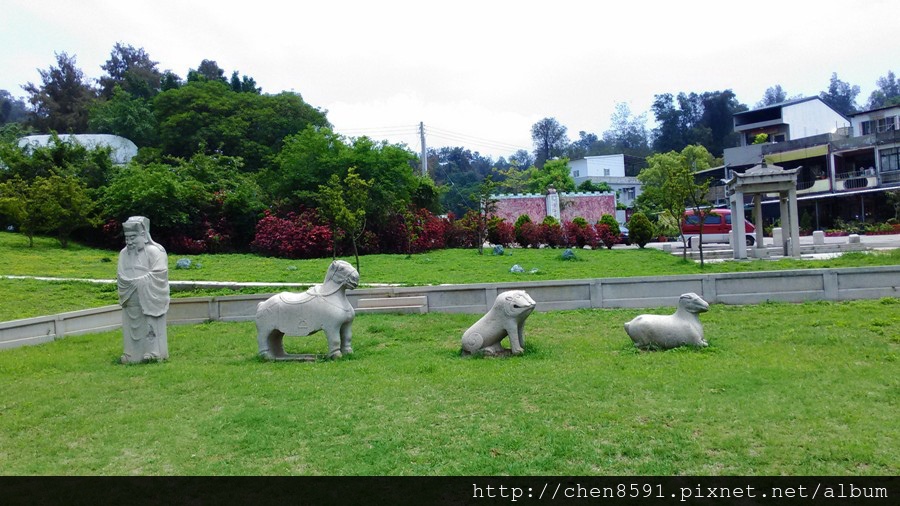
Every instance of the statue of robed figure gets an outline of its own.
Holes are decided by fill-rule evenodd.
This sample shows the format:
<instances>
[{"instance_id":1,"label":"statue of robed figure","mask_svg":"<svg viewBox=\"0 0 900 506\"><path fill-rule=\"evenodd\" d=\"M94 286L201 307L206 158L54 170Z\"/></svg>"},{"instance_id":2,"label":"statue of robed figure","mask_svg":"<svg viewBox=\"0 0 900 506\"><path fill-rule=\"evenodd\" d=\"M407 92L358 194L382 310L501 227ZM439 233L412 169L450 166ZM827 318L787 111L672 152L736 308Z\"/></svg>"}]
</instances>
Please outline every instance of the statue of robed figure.
<instances>
[{"instance_id":1,"label":"statue of robed figure","mask_svg":"<svg viewBox=\"0 0 900 506\"><path fill-rule=\"evenodd\" d=\"M122 306L124 352L120 359L120 363L134 363L168 359L166 324L166 316L170 300L168 277L168 264L166 250L151 239L149 231L149 218L137 216L128 219L123 225L126 247L121 250L118 261L117 278L119 304Z\"/></svg>"}]
</instances>

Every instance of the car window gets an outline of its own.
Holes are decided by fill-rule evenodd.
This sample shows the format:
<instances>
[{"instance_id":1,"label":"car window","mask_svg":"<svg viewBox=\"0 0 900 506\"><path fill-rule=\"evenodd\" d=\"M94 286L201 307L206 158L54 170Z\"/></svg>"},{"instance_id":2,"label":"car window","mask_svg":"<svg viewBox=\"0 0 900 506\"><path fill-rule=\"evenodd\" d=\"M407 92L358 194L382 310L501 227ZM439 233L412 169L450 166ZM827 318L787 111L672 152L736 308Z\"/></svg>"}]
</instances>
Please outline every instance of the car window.
<instances>
[{"instance_id":1,"label":"car window","mask_svg":"<svg viewBox=\"0 0 900 506\"><path fill-rule=\"evenodd\" d=\"M685 219L686 223L691 225L695 225L699 224L699 218L695 215L687 215Z\"/></svg>"},{"instance_id":2,"label":"car window","mask_svg":"<svg viewBox=\"0 0 900 506\"><path fill-rule=\"evenodd\" d=\"M720 224L721 222L721 216L717 215L707 215L704 219L704 224Z\"/></svg>"},{"instance_id":3,"label":"car window","mask_svg":"<svg viewBox=\"0 0 900 506\"><path fill-rule=\"evenodd\" d=\"M726 219L726 223L730 225L732 223L731 216L729 213L725 218Z\"/></svg>"}]
</instances>

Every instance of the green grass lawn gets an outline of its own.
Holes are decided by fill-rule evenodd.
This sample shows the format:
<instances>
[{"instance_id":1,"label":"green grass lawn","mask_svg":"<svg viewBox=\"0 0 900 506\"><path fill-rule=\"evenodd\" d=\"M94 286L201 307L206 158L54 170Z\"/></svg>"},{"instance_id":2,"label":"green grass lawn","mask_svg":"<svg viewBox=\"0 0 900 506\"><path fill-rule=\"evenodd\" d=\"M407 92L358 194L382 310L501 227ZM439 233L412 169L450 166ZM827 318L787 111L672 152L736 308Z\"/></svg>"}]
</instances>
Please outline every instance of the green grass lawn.
<instances>
[{"instance_id":1,"label":"green grass lawn","mask_svg":"<svg viewBox=\"0 0 900 506\"><path fill-rule=\"evenodd\" d=\"M370 255L361 258L361 286L383 283L410 285L620 277L817 268L900 264L900 249L875 253L850 253L834 259L724 262L709 264L702 268L697 263L651 248L642 250L615 248L611 250L578 250L576 261L562 261L560 249L510 249L505 256L478 255L476 251L455 249L434 251L417 255ZM25 236L0 231L0 275L39 276L114 280L118 252L94 249L75 244L63 251L55 239L36 237L34 248L28 248ZM190 281L282 282L311 284L321 282L331 259L294 260L270 258L247 254L169 256L169 276L171 280ZM75 282L50 282L0 278L0 321L52 314L117 303L114 286ZM175 297L270 292L273 288L244 288L238 292L224 288L184 292L172 291ZM179 258L188 258L201 268L176 269L175 264ZM508 272L514 263L521 265L527 273L517 274Z\"/></svg>"},{"instance_id":2,"label":"green grass lawn","mask_svg":"<svg viewBox=\"0 0 900 506\"><path fill-rule=\"evenodd\" d=\"M170 361L163 363L125 366L114 363L121 352L120 332L71 337L50 344L0 351L0 469L7 475L665 475L896 475L900 469L900 377L897 364L900 329L900 299L838 303L766 304L755 306L715 306L702 316L710 348L636 352L621 326L639 310L588 310L536 313L527 320L526 356L501 359L459 358L459 338L478 315L359 315L354 323L354 355L345 360L308 363L271 363L258 361L253 323L217 323L169 327ZM321 334L285 340L290 352L325 353L325 338Z\"/></svg>"},{"instance_id":3,"label":"green grass lawn","mask_svg":"<svg viewBox=\"0 0 900 506\"><path fill-rule=\"evenodd\" d=\"M507 249L504 256L493 256L488 249L485 255L479 256L476 250L445 249L414 255L371 255L360 257L361 284L386 283L412 285L519 281L525 279L566 279L599 278L751 271L900 264L900 249L878 254L851 253L830 260L806 260L752 261L710 263L701 268L698 263L653 248L642 249L616 249L576 250L577 261L561 260L562 249ZM88 248L74 244L64 251L53 238L36 238L34 247L29 249L25 236L0 231L0 275L48 276L70 278L115 279L118 252ZM249 254L189 255L170 254L169 259L169 276L171 280L214 281L320 283L331 259L292 260L265 257ZM201 268L176 269L175 264L179 258L188 258ZM508 271L516 263L527 271L523 274L515 274Z\"/></svg>"}]
</instances>

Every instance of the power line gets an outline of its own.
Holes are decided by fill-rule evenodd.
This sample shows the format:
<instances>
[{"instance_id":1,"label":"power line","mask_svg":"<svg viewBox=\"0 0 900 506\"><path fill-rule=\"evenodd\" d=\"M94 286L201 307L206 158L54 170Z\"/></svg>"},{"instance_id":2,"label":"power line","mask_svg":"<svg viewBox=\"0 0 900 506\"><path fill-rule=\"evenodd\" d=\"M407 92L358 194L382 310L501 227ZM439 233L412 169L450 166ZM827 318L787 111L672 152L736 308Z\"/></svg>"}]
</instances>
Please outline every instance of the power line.
<instances>
[{"instance_id":1,"label":"power line","mask_svg":"<svg viewBox=\"0 0 900 506\"><path fill-rule=\"evenodd\" d=\"M468 134L461 133L425 125L424 130L427 135L453 143L458 143L464 146L472 146L486 148L493 150L506 150L512 153L519 150L528 150L527 147L501 141L492 140ZM394 126L387 126L356 128L342 129L341 133L350 136L359 136L363 135L371 137L378 136L404 137L407 145L418 145L421 149L420 130L420 125L398 125Z\"/></svg>"},{"instance_id":2,"label":"power line","mask_svg":"<svg viewBox=\"0 0 900 506\"><path fill-rule=\"evenodd\" d=\"M451 131L436 127L427 127L426 131L432 135L442 138L446 138L452 140L465 141L488 147L513 150L526 149L520 145L499 141L487 139L472 135Z\"/></svg>"}]
</instances>

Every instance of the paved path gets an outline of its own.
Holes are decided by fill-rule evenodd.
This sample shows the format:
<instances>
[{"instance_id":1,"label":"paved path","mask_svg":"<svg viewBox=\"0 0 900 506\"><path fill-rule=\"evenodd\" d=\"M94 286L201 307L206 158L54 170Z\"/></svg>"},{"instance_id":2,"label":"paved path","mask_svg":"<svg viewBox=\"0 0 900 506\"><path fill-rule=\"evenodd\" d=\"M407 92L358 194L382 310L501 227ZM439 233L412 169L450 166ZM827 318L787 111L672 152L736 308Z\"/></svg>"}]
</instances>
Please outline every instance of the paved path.
<instances>
[{"instance_id":1,"label":"paved path","mask_svg":"<svg viewBox=\"0 0 900 506\"><path fill-rule=\"evenodd\" d=\"M860 243L865 245L869 248L878 249L887 249L900 248L900 234L889 234L887 235L860 235ZM671 244L673 249L679 249L683 246L681 241L674 241L670 242L651 242L645 246L662 249L665 244ZM826 245L839 244L848 244L848 236L824 237ZM810 235L806 236L800 236L800 245L813 245L813 237ZM764 243L768 246L773 245L773 239L767 236ZM704 243L704 250L706 247L706 243ZM631 245L636 248L637 246Z\"/></svg>"}]
</instances>

